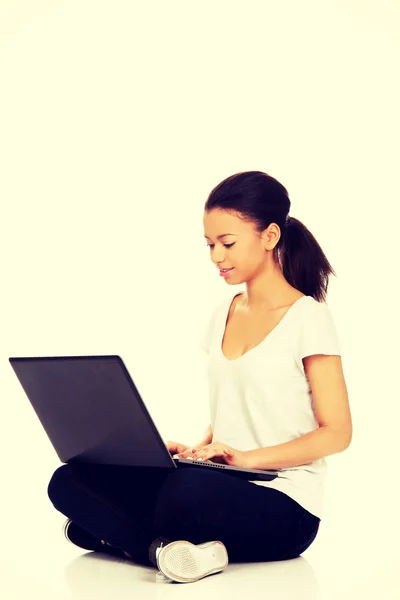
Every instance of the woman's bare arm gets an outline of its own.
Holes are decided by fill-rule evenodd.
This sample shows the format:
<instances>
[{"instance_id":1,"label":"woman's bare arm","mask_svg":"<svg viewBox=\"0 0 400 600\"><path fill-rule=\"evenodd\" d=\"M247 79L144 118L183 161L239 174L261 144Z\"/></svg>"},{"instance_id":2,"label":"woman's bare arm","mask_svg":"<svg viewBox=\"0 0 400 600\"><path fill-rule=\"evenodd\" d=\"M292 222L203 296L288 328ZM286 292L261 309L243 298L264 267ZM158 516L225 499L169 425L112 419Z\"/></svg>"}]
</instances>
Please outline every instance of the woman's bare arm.
<instances>
[{"instance_id":1,"label":"woman's bare arm","mask_svg":"<svg viewBox=\"0 0 400 600\"><path fill-rule=\"evenodd\" d=\"M212 443L213 433L211 423L207 428L204 434L204 436L197 444L193 445L193 448L201 448Z\"/></svg>"}]
</instances>

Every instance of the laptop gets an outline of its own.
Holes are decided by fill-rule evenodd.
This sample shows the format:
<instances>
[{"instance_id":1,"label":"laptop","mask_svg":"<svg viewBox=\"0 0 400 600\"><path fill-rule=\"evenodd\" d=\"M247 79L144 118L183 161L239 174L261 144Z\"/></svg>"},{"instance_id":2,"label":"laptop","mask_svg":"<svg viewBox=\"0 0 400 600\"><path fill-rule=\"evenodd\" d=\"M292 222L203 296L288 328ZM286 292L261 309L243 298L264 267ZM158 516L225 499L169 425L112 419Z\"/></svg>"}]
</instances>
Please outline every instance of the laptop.
<instances>
[{"instance_id":1,"label":"laptop","mask_svg":"<svg viewBox=\"0 0 400 600\"><path fill-rule=\"evenodd\" d=\"M61 462L66 463L76 462L109 465L173 469L190 467L208 469L249 480L269 481L277 478L279 470L265 470L247 469L209 461L196 461L186 458L173 458L157 429L121 357L117 355L94 356L10 357L9 361Z\"/></svg>"}]
</instances>

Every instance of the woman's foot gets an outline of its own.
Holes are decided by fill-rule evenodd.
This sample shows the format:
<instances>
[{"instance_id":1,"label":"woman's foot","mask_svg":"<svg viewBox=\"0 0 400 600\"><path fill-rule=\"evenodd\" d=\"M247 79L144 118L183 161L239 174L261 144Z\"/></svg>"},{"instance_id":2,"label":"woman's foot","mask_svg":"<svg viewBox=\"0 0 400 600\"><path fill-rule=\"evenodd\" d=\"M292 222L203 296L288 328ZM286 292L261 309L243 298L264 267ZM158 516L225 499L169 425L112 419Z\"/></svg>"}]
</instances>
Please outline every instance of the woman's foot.
<instances>
[{"instance_id":1,"label":"woman's foot","mask_svg":"<svg viewBox=\"0 0 400 600\"><path fill-rule=\"evenodd\" d=\"M193 582L210 575L223 571L228 564L228 555L225 545L219 541L214 541L196 545L184 540L170 542L166 546L162 545L156 549L156 555L157 565L160 571L167 579L182 583Z\"/></svg>"},{"instance_id":2,"label":"woman's foot","mask_svg":"<svg viewBox=\"0 0 400 600\"><path fill-rule=\"evenodd\" d=\"M70 519L67 519L63 526L63 533L68 541L78 547L91 551L105 553L120 557L130 557L129 554L117 548L115 548L105 541L97 538L82 528Z\"/></svg>"}]
</instances>

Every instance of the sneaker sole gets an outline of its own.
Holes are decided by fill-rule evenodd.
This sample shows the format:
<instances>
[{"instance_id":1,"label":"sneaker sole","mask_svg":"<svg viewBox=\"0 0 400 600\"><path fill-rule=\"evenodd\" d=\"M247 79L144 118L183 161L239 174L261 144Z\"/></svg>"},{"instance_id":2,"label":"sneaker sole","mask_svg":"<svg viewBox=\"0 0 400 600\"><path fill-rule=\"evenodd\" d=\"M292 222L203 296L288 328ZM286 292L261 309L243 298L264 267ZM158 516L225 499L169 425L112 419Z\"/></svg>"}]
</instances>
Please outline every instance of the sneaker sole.
<instances>
[{"instance_id":1,"label":"sneaker sole","mask_svg":"<svg viewBox=\"0 0 400 600\"><path fill-rule=\"evenodd\" d=\"M205 577L219 572L225 569L228 564L228 556L226 548L222 542L218 541L209 542L204 544L195 545L187 541L180 540L171 542L160 551L157 558L158 567L162 574L169 579L182 583L193 582Z\"/></svg>"},{"instance_id":2,"label":"sneaker sole","mask_svg":"<svg viewBox=\"0 0 400 600\"><path fill-rule=\"evenodd\" d=\"M73 543L68 536L68 529L69 525L72 521L71 519L67 519L64 523L62 529L62 531L66 539L71 543Z\"/></svg>"}]
</instances>

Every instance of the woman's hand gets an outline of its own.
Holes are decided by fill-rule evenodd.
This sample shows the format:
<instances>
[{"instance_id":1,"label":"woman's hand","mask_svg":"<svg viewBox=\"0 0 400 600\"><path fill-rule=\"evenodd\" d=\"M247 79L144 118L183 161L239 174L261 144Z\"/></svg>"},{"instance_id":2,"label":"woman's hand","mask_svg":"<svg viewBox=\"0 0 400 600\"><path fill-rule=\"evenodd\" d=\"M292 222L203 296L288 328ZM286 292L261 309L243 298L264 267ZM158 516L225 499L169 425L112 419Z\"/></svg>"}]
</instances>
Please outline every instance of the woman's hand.
<instances>
[{"instance_id":1,"label":"woman's hand","mask_svg":"<svg viewBox=\"0 0 400 600\"><path fill-rule=\"evenodd\" d=\"M192 456L195 451L196 453L197 449L177 442L171 441L167 441L166 445L171 455L178 455L182 458L183 457Z\"/></svg>"},{"instance_id":2,"label":"woman's hand","mask_svg":"<svg viewBox=\"0 0 400 600\"><path fill-rule=\"evenodd\" d=\"M213 458L222 459L226 464L243 468L251 468L249 464L248 452L238 450L220 442L216 441L211 444L205 446L192 453L193 460L197 460L199 459L205 461ZM221 462L221 460L215 460L212 462Z\"/></svg>"}]
</instances>

